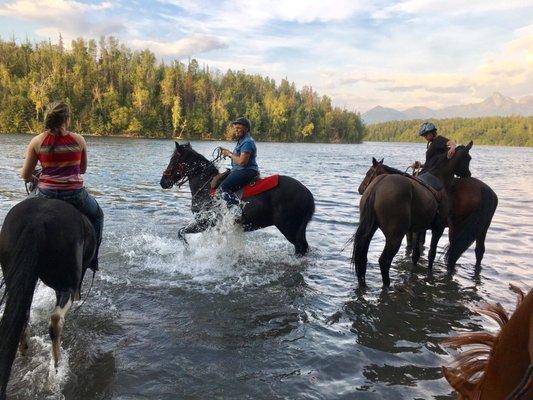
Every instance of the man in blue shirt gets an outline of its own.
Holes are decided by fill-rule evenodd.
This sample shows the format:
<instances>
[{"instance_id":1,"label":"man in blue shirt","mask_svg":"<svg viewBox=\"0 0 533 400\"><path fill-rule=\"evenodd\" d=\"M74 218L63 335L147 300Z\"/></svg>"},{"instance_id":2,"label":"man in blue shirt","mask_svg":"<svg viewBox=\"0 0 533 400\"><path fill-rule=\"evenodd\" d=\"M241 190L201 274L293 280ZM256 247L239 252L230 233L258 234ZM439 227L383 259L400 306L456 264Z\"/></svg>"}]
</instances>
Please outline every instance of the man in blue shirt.
<instances>
[{"instance_id":1,"label":"man in blue shirt","mask_svg":"<svg viewBox=\"0 0 533 400\"><path fill-rule=\"evenodd\" d=\"M251 124L249 120L243 117L241 117L232 122L235 132L235 136L237 140L237 144L233 152L227 149L221 148L222 156L231 158L231 172L224 181L220 184L219 188L223 197L230 206L238 204L238 200L235 195L234 192L240 189L253 180L259 173L258 166L256 160L257 151L254 139L250 135Z\"/></svg>"}]
</instances>

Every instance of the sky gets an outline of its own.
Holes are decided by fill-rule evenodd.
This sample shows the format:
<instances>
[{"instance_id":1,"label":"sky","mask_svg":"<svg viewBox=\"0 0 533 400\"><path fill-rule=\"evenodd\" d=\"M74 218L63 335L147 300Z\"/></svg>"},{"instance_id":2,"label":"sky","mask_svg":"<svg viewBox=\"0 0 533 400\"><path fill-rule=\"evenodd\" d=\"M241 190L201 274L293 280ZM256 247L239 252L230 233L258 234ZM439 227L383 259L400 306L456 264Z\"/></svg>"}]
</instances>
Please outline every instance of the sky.
<instances>
[{"instance_id":1,"label":"sky","mask_svg":"<svg viewBox=\"0 0 533 400\"><path fill-rule=\"evenodd\" d=\"M230 68L271 77L279 81L285 77L299 87L310 86L321 94L331 97L335 105L354 111L364 112L377 105L399 109L417 106L440 108L450 105L478 102L496 92L515 98L533 95L533 0L407 0L401 1L375 0L231 0L198 1L186 0L79 1L61 0L0 0L0 38L8 39L57 42L60 32L66 45L75 37L98 38L103 35L112 35L133 49L151 49L163 61L197 59L200 64L223 72Z\"/></svg>"}]
</instances>

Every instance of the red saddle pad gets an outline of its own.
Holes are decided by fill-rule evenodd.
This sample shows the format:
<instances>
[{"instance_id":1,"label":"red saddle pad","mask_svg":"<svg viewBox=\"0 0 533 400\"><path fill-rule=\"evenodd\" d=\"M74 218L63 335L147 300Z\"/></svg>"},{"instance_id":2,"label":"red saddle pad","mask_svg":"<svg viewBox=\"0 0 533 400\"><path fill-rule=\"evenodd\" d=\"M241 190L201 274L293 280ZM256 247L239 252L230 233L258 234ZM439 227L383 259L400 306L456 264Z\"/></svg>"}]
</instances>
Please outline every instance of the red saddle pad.
<instances>
[{"instance_id":1,"label":"red saddle pad","mask_svg":"<svg viewBox=\"0 0 533 400\"><path fill-rule=\"evenodd\" d=\"M242 200L252 196L256 195L274 188L274 187L278 186L279 180L279 175L273 175L268 177L259 179L245 186L243 191Z\"/></svg>"},{"instance_id":2,"label":"red saddle pad","mask_svg":"<svg viewBox=\"0 0 533 400\"><path fill-rule=\"evenodd\" d=\"M256 195L274 188L274 187L278 186L279 180L279 175L273 175L268 177L259 179L247 185L242 189L235 193L239 198L244 199ZM216 194L216 189L211 189L210 194L213 198Z\"/></svg>"}]
</instances>

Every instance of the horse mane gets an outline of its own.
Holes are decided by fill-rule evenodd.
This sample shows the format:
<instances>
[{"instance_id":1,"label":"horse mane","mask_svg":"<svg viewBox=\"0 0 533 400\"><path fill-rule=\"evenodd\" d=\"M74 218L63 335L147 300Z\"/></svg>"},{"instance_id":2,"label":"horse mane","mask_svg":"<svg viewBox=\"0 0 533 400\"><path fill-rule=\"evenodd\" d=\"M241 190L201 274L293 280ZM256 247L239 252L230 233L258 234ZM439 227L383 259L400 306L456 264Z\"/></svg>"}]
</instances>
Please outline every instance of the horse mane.
<instances>
[{"instance_id":1,"label":"horse mane","mask_svg":"<svg viewBox=\"0 0 533 400\"><path fill-rule=\"evenodd\" d=\"M396 174L405 175L405 172L395 168L389 166L384 164L381 164L384 169L385 169L387 173L392 174Z\"/></svg>"},{"instance_id":2,"label":"horse mane","mask_svg":"<svg viewBox=\"0 0 533 400\"><path fill-rule=\"evenodd\" d=\"M182 150L183 148L187 149L185 151L189 154L193 161L197 162L201 164L206 164L206 166L208 166L207 170L211 169L217 173L218 173L218 170L206 157L199 153L190 146L190 144L186 144L181 146Z\"/></svg>"},{"instance_id":3,"label":"horse mane","mask_svg":"<svg viewBox=\"0 0 533 400\"><path fill-rule=\"evenodd\" d=\"M471 347L457 355L449 368L443 367L443 372L445 377L454 389L458 390L459 385L464 389L468 390L473 395L479 391L484 380L485 374L494 345L497 343L502 330L507 324L509 320L509 316L506 311L500 303L487 304L477 309L479 313L487 316L496 322L500 327L500 331L496 333L487 332L487 331L464 333L450 338L445 339L442 343L453 349L462 349L463 345ZM509 284L510 289L517 294L517 300L516 309L520 305L524 298L524 292L516 286ZM458 399L465 399L460 393ZM466 382L466 388L463 386Z\"/></svg>"}]
</instances>

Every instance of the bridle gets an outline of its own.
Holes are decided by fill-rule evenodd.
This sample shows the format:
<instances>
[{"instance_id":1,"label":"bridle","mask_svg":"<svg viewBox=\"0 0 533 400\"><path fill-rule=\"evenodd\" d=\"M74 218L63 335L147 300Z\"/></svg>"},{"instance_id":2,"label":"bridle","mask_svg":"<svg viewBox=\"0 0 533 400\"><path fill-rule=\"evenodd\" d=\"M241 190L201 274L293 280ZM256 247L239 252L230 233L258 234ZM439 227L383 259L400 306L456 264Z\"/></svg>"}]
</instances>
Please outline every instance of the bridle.
<instances>
[{"instance_id":1,"label":"bridle","mask_svg":"<svg viewBox=\"0 0 533 400\"><path fill-rule=\"evenodd\" d=\"M163 177L172 178L174 174L174 168L175 166L177 170L176 173L180 178L174 183L179 188L180 187L190 179L186 173L185 172L185 165L187 165L183 162L179 162L174 166L170 167L167 167L163 173Z\"/></svg>"},{"instance_id":2,"label":"bridle","mask_svg":"<svg viewBox=\"0 0 533 400\"><path fill-rule=\"evenodd\" d=\"M179 188L190 180L191 176L202 175L206 170L212 166L222 158L222 152L220 147L218 147L213 150L212 155L215 158L204 165L200 165L200 171L196 174L196 166L192 169L188 171L186 169L187 164L182 161L177 162L173 167L169 166L163 173L163 177L171 178L176 173L179 177L174 184L176 186ZM192 199L193 199L211 182L208 180L193 194ZM178 158L182 155L178 152L177 154Z\"/></svg>"}]
</instances>

